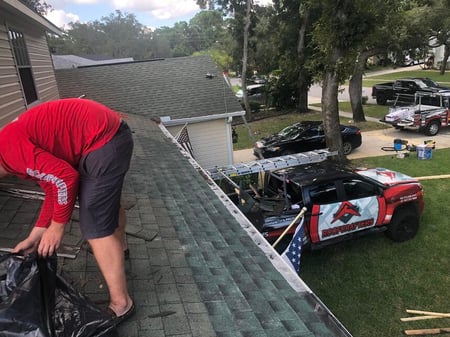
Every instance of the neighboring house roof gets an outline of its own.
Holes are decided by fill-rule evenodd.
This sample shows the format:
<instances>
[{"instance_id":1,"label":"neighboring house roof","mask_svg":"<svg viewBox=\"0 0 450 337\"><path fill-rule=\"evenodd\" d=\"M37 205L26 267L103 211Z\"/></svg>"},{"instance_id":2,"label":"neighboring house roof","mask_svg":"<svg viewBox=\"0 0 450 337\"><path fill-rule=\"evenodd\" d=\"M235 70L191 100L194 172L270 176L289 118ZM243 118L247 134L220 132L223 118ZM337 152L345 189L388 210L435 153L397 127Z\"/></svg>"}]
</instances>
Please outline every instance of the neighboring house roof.
<instances>
[{"instance_id":1,"label":"neighboring house roof","mask_svg":"<svg viewBox=\"0 0 450 337\"><path fill-rule=\"evenodd\" d=\"M173 120L178 120L224 114L243 113L242 108L232 90L224 79L222 74L209 56L199 56L195 57L184 57L143 61L119 64L96 66L55 71L61 98L84 96L99 101L119 111L159 118L168 116Z\"/></svg>"},{"instance_id":2,"label":"neighboring house roof","mask_svg":"<svg viewBox=\"0 0 450 337\"><path fill-rule=\"evenodd\" d=\"M114 58L106 55L98 54L85 54L83 55L79 55L80 57L88 59L94 61L103 61L116 59ZM132 62L133 60L133 58L129 58L131 59Z\"/></svg>"},{"instance_id":3,"label":"neighboring house roof","mask_svg":"<svg viewBox=\"0 0 450 337\"><path fill-rule=\"evenodd\" d=\"M124 205L127 210L127 235L131 259L127 263L127 275L130 292L136 303L137 314L119 327L119 335L128 337L149 336L191 336L195 337L258 336L334 337L350 335L335 319L323 305L234 206L224 202L227 198L221 190L191 158L180 153L178 145L170 135L147 117L129 115L126 119L133 132L135 146L131 166L125 180L123 195ZM26 236L30 225L37 217L40 201L30 199L30 194L23 198L16 197L25 187L13 190L14 194L0 193L0 206L2 213L0 246L13 245ZM80 290L98 303L108 303L108 295L93 256L83 246L75 260L60 258L58 271ZM63 244L81 245L77 211L72 222L66 226Z\"/></svg>"},{"instance_id":4,"label":"neighboring house roof","mask_svg":"<svg viewBox=\"0 0 450 337\"><path fill-rule=\"evenodd\" d=\"M62 35L62 31L57 27L45 18L32 10L25 5L21 2L17 0L0 0L0 11L6 11L18 16L22 16L24 22L30 22L31 24L39 26L42 29L48 32L58 35Z\"/></svg>"},{"instance_id":5,"label":"neighboring house roof","mask_svg":"<svg viewBox=\"0 0 450 337\"><path fill-rule=\"evenodd\" d=\"M129 62L133 62L135 60L131 57L127 58L120 58L116 59L101 57L97 55L90 58L86 56L83 57L75 55L52 55L52 58L55 70L60 69L69 69L76 68L82 66L86 66L108 64Z\"/></svg>"}]
</instances>

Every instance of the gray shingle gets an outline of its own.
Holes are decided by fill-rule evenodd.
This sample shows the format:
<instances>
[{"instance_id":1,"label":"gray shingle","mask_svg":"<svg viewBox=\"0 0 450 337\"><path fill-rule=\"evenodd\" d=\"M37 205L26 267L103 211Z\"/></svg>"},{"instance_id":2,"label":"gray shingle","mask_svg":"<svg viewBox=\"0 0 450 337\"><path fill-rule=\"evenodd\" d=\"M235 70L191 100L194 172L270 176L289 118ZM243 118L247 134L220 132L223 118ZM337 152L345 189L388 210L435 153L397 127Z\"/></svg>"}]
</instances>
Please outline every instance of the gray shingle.
<instances>
[{"instance_id":1,"label":"gray shingle","mask_svg":"<svg viewBox=\"0 0 450 337\"><path fill-rule=\"evenodd\" d=\"M160 117L169 116L174 119L197 117L236 112L242 109L231 89L226 83L220 71L209 56L199 56L195 57L184 57L87 67L83 68L56 70L56 76L61 98L84 96L96 100L118 111L153 117ZM213 78L206 78L207 73L215 74Z\"/></svg>"}]
</instances>

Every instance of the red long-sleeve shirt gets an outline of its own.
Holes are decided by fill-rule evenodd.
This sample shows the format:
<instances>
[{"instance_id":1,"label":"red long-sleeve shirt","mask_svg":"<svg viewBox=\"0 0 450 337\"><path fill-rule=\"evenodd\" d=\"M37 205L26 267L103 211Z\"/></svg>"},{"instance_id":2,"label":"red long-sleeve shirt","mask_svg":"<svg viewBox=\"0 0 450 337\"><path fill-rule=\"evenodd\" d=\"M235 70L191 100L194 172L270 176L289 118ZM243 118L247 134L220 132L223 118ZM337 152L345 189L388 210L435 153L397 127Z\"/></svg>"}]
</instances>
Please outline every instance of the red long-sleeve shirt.
<instances>
[{"instance_id":1,"label":"red long-sleeve shirt","mask_svg":"<svg viewBox=\"0 0 450 337\"><path fill-rule=\"evenodd\" d=\"M9 173L25 179L31 179L37 181L45 193L45 198L36 227L48 227L52 219L60 223L68 223L78 194L78 183L79 175L77 169L81 157L107 143L113 137L120 127L120 117L118 113L99 103L90 100L74 98L57 100L44 103L30 109L0 130L0 164Z\"/></svg>"}]
</instances>

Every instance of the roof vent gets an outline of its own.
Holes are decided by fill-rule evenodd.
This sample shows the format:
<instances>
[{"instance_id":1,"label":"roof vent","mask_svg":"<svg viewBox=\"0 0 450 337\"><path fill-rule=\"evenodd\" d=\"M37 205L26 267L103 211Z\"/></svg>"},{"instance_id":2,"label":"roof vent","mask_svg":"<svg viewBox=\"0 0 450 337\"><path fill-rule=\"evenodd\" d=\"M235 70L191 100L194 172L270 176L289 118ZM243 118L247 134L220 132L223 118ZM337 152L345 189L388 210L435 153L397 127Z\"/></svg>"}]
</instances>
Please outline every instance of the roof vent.
<instances>
[{"instance_id":1,"label":"roof vent","mask_svg":"<svg viewBox=\"0 0 450 337\"><path fill-rule=\"evenodd\" d=\"M210 73L207 73L205 76L206 78L211 79L215 77L215 75Z\"/></svg>"}]
</instances>

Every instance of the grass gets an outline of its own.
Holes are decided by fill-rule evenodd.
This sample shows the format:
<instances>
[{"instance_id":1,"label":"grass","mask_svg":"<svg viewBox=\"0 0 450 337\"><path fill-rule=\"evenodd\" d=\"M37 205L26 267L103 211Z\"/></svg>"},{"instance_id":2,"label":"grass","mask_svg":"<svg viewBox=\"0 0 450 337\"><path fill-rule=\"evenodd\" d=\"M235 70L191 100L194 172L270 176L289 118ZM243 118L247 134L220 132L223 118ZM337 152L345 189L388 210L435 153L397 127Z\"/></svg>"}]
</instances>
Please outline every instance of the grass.
<instances>
[{"instance_id":1,"label":"grass","mask_svg":"<svg viewBox=\"0 0 450 337\"><path fill-rule=\"evenodd\" d=\"M366 117L369 116L369 117L373 117L379 119L383 118L388 112L389 108L388 106L384 106L375 104L367 104L362 106ZM339 102L339 110L351 113L352 111L350 102Z\"/></svg>"},{"instance_id":2,"label":"grass","mask_svg":"<svg viewBox=\"0 0 450 337\"><path fill-rule=\"evenodd\" d=\"M328 247L319 251L305 252L302 257L302 270L300 275L311 288L355 337L401 336L404 329L431 328L448 326L450 319L444 319L413 322L401 322L399 318L408 316L404 310L412 309L441 312L449 312L447 287L450 282L450 246L447 241L450 236L450 217L446 216L450 211L450 203L446 202L450 191L450 179L422 180L425 193L425 210L421 217L421 225L418 235L412 240L402 243L394 243L382 234L376 234ZM385 167L415 176L450 174L448 160L450 149L434 150L432 160L419 160L413 156L403 159L387 156L368 158L352 162L356 165Z\"/></svg>"}]
</instances>

